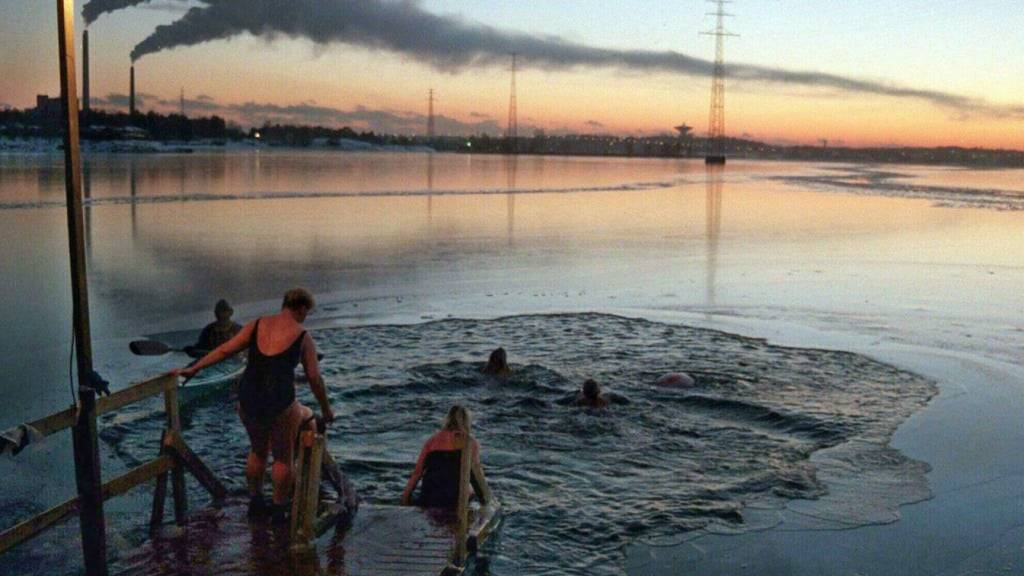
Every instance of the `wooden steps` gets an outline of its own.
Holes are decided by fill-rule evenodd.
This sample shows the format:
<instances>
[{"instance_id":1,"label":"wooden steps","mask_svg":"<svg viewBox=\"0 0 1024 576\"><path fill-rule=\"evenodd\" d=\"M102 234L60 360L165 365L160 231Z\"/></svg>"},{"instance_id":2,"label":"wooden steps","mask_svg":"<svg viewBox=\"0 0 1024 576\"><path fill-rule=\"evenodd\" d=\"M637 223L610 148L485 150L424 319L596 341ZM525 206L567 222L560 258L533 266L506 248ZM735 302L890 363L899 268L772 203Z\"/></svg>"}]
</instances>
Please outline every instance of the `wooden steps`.
<instances>
[{"instance_id":1,"label":"wooden steps","mask_svg":"<svg viewBox=\"0 0 1024 576\"><path fill-rule=\"evenodd\" d=\"M365 506L360 509L352 526L339 544L343 548L344 572L345 576L438 576L449 564L453 548L454 534L450 527L438 520L451 520L432 517L431 513L414 507L376 506ZM338 550L331 550L331 556L335 554Z\"/></svg>"}]
</instances>

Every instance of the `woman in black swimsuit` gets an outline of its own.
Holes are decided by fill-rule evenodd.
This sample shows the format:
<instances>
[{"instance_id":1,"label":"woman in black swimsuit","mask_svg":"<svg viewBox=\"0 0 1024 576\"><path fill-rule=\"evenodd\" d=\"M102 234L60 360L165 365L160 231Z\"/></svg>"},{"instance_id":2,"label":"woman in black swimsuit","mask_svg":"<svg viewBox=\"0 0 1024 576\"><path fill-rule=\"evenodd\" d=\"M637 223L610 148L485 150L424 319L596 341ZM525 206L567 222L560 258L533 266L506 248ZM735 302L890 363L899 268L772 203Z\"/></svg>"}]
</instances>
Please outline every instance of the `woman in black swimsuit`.
<instances>
[{"instance_id":1,"label":"woman in black swimsuit","mask_svg":"<svg viewBox=\"0 0 1024 576\"><path fill-rule=\"evenodd\" d=\"M443 422L441 430L433 435L423 446L414 470L401 497L401 504L406 505L414 504L422 507L454 510L456 508L459 489L459 475L461 463L461 449L457 447L460 441L464 443L470 424L470 414L462 405L455 405L450 409ZM474 438L470 447L473 467L481 471L479 444ZM474 474L471 478L473 488L481 495L480 484ZM421 483L420 494L414 498L414 491Z\"/></svg>"},{"instance_id":2,"label":"woman in black swimsuit","mask_svg":"<svg viewBox=\"0 0 1024 576\"><path fill-rule=\"evenodd\" d=\"M238 412L250 438L251 447L247 462L246 473L250 494L250 514L259 516L265 509L262 488L268 453L273 453L274 461L272 472L274 517L283 517L287 509L291 488L292 451L300 426L312 417L312 411L295 399L294 371L300 361L325 419L329 423L334 417L320 373L314 341L301 325L315 305L312 295L304 289L298 288L286 292L280 313L250 322L234 337L205 356L192 366L174 371L177 375L188 377L241 351L248 350L248 362L240 383Z\"/></svg>"}]
</instances>

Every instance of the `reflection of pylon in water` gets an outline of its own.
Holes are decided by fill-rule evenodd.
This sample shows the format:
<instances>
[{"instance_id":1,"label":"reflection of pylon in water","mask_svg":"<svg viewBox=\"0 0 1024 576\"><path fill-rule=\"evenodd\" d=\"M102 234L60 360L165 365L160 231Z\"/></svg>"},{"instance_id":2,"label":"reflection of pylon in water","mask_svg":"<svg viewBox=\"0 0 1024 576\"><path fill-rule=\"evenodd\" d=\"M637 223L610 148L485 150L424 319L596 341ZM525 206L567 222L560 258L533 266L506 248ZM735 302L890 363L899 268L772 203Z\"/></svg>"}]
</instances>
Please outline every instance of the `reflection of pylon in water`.
<instances>
[{"instance_id":1,"label":"reflection of pylon in water","mask_svg":"<svg viewBox=\"0 0 1024 576\"><path fill-rule=\"evenodd\" d=\"M129 188L131 200L131 221L132 239L137 241L138 237L137 210L137 188L136 161L133 156L129 162Z\"/></svg>"},{"instance_id":2,"label":"reflection of pylon in water","mask_svg":"<svg viewBox=\"0 0 1024 576\"><path fill-rule=\"evenodd\" d=\"M717 261L719 249L719 241L721 229L723 180L722 168L716 166L708 167L706 189L706 246L707 250L706 273L706 306L710 308L716 306L716 289Z\"/></svg>"},{"instance_id":3,"label":"reflection of pylon in water","mask_svg":"<svg viewBox=\"0 0 1024 576\"><path fill-rule=\"evenodd\" d=\"M434 154L427 154L427 172L426 176L427 180L427 218L428 228L432 223L434 179Z\"/></svg>"},{"instance_id":4,"label":"reflection of pylon in water","mask_svg":"<svg viewBox=\"0 0 1024 576\"><path fill-rule=\"evenodd\" d=\"M428 95L428 111L427 134L428 143L433 143L436 135L435 117L434 108L434 90L430 88Z\"/></svg>"},{"instance_id":5,"label":"reflection of pylon in water","mask_svg":"<svg viewBox=\"0 0 1024 576\"><path fill-rule=\"evenodd\" d=\"M506 137L509 143L509 152L514 154L517 153L518 124L517 109L517 90L516 83L517 61L517 53L512 53L511 76L511 86Z\"/></svg>"},{"instance_id":6,"label":"reflection of pylon in water","mask_svg":"<svg viewBox=\"0 0 1024 576\"><path fill-rule=\"evenodd\" d=\"M518 160L517 156L513 155L508 158L506 166L507 178L507 214L507 238L509 246L513 244L514 232L515 194L516 182L517 178Z\"/></svg>"},{"instance_id":7,"label":"reflection of pylon in water","mask_svg":"<svg viewBox=\"0 0 1024 576\"><path fill-rule=\"evenodd\" d=\"M725 31L724 18L732 15L725 12L724 6L730 0L708 0L716 5L716 11L708 14L716 16L716 25L715 30L701 33L715 37L715 61L713 70L712 91L709 119L708 138L708 146L706 158L706 164L725 164L725 76L724 53L724 37L737 35Z\"/></svg>"}]
</instances>

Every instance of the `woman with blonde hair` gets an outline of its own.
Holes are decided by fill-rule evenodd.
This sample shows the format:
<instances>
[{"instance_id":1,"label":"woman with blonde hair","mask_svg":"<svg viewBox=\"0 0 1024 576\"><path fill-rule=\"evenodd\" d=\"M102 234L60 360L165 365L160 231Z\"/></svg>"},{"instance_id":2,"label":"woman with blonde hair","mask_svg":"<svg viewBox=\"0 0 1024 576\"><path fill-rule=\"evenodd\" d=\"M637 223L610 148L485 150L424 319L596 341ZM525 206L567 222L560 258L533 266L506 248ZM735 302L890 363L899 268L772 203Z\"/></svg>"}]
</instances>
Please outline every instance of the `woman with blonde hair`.
<instances>
[{"instance_id":1,"label":"woman with blonde hair","mask_svg":"<svg viewBox=\"0 0 1024 576\"><path fill-rule=\"evenodd\" d=\"M457 447L464 444L469 434L471 419L469 411L461 405L453 405L442 422L441 430L436 433L424 444L413 472L403 493L401 501L403 505L413 504L427 508L455 509L458 501L461 458L461 449ZM480 450L478 442L474 438L471 444L472 456L471 464L475 470L483 471L480 465ZM419 494L414 498L413 492L422 479L422 484ZM479 495L480 490L475 476L472 481Z\"/></svg>"}]
</instances>

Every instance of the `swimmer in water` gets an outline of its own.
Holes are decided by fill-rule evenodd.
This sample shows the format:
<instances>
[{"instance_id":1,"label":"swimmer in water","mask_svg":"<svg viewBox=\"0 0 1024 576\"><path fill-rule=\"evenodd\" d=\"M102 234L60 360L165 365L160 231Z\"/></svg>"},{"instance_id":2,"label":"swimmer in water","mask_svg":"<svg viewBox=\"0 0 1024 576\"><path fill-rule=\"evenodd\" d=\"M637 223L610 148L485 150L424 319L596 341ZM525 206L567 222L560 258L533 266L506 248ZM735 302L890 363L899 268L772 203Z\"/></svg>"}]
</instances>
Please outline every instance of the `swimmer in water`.
<instances>
[{"instance_id":1,"label":"swimmer in water","mask_svg":"<svg viewBox=\"0 0 1024 576\"><path fill-rule=\"evenodd\" d=\"M577 406L602 409L608 407L610 403L608 398L602 393L600 385L593 379L588 379L583 384L581 391L577 396Z\"/></svg>"},{"instance_id":2,"label":"swimmer in water","mask_svg":"<svg viewBox=\"0 0 1024 576\"><path fill-rule=\"evenodd\" d=\"M685 373L668 373L657 380L656 385L661 387L682 388L692 388L695 384L693 377Z\"/></svg>"},{"instance_id":3,"label":"swimmer in water","mask_svg":"<svg viewBox=\"0 0 1024 576\"><path fill-rule=\"evenodd\" d=\"M502 378L506 378L510 376L512 371L507 362L507 354L504 348L499 347L493 351L490 355L486 366L482 369L482 373L488 375Z\"/></svg>"}]
</instances>

